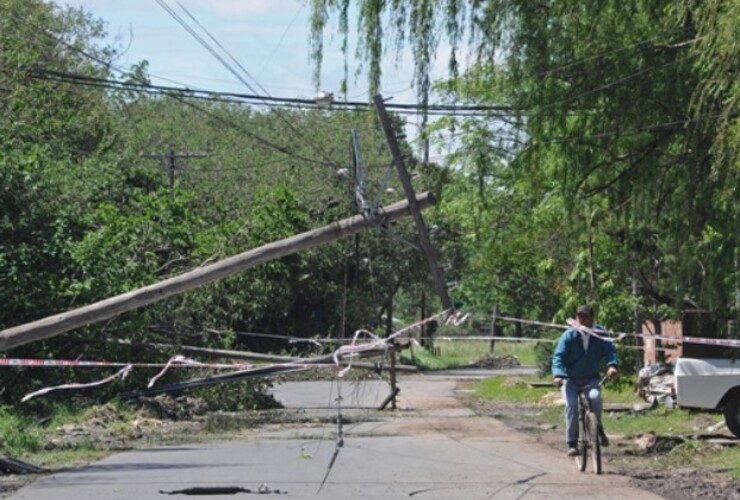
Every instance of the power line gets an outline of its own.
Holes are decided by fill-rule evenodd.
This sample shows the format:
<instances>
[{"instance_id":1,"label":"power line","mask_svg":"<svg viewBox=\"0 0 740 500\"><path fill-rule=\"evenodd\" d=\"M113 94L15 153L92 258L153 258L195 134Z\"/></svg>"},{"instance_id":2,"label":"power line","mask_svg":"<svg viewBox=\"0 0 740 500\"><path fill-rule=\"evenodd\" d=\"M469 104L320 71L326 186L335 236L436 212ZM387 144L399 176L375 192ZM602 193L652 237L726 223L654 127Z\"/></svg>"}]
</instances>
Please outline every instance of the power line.
<instances>
[{"instance_id":1,"label":"power line","mask_svg":"<svg viewBox=\"0 0 740 500\"><path fill-rule=\"evenodd\" d=\"M40 68L33 68L25 71L30 77L42 79L51 79L91 86L95 86L115 90L125 89L137 92L166 95L177 95L196 99L237 104L256 104L251 101L263 101L263 105L268 106L276 104L297 105L305 109L347 110L370 109L370 104L365 102L349 101L332 103L331 109L321 108L313 99L265 96L241 93L194 89L183 87L166 86L147 83L124 81ZM472 113L493 112L502 112L501 116L511 116L515 108L503 106L474 106L430 105L425 110L445 116L455 114L467 116ZM413 112L404 114L420 114L424 109L421 105L415 103L399 104L385 103L388 109L401 112ZM479 116L491 116L488 114Z\"/></svg>"},{"instance_id":2,"label":"power line","mask_svg":"<svg viewBox=\"0 0 740 500\"><path fill-rule=\"evenodd\" d=\"M240 76L236 70L232 67L205 41L167 6L163 0L155 0L162 6L199 42L227 69L253 93L258 95L258 92L244 79ZM185 13L217 46L237 67L261 89L264 94L269 94L240 62L206 29L190 11L181 4L178 0L173 0ZM293 124L291 120L278 111L277 115L282 120L292 129L295 134L303 139L329 163L334 164L330 157L323 148L318 141L308 140L300 129ZM338 168L341 165L335 164Z\"/></svg>"}]
</instances>

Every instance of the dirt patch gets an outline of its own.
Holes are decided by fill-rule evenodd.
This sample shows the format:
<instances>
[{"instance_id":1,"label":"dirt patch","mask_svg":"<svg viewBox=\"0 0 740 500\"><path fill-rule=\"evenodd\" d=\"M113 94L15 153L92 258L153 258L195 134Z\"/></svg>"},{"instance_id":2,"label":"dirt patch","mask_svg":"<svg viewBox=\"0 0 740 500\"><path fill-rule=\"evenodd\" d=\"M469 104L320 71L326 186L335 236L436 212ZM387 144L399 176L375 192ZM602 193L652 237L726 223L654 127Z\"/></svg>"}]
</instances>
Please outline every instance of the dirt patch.
<instances>
[{"instance_id":1,"label":"dirt patch","mask_svg":"<svg viewBox=\"0 0 740 500\"><path fill-rule=\"evenodd\" d=\"M650 473L643 473L635 472L631 475L633 484L639 488L658 493L665 497L678 500L703 499L721 499L736 500L740 499L740 486L737 481L731 479L721 474L714 473L710 471L701 471L694 468Z\"/></svg>"},{"instance_id":2,"label":"dirt patch","mask_svg":"<svg viewBox=\"0 0 740 500\"><path fill-rule=\"evenodd\" d=\"M659 458L685 442L686 438L659 436L640 436L648 443L644 449L640 449L633 438L628 439L622 436L611 436L611 446L602 449L602 455L608 469L630 477L633 484L637 487L674 500L715 499L719 498L740 500L740 482L717 470L709 470L701 468L663 468L657 471L654 464ZM562 411L562 408L552 408L551 402L544 399L539 404L523 403L500 403L480 400L472 394L460 391L460 400L477 415L497 418L507 426L529 434L539 441L565 453L564 423L553 425L550 419L545 417L545 412Z\"/></svg>"},{"instance_id":3,"label":"dirt patch","mask_svg":"<svg viewBox=\"0 0 740 500\"><path fill-rule=\"evenodd\" d=\"M482 358L474 362L469 365L470 368L489 369L512 368L521 366L519 359L513 355L495 356L487 355Z\"/></svg>"}]
</instances>

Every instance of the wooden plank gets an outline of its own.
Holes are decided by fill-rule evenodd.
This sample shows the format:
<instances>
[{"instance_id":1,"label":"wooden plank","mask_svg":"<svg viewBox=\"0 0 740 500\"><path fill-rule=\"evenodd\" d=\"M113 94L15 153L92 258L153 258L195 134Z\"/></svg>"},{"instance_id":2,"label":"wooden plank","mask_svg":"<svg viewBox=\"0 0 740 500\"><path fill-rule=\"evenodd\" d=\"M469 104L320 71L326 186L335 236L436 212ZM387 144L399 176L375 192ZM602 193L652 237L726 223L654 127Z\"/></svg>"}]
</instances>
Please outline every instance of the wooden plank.
<instances>
[{"instance_id":1,"label":"wooden plank","mask_svg":"<svg viewBox=\"0 0 740 500\"><path fill-rule=\"evenodd\" d=\"M372 224L360 214L337 222L244 252L220 261L138 289L79 308L29 323L6 329L0 332L0 350L6 350L39 340L46 339L77 328L111 318L126 312L200 287L250 268L303 250L320 246L340 238L372 228ZM387 223L409 214L409 200L404 200L382 208L382 223ZM421 208L426 208L434 204L435 200L431 192L421 193L414 203Z\"/></svg>"}]
</instances>

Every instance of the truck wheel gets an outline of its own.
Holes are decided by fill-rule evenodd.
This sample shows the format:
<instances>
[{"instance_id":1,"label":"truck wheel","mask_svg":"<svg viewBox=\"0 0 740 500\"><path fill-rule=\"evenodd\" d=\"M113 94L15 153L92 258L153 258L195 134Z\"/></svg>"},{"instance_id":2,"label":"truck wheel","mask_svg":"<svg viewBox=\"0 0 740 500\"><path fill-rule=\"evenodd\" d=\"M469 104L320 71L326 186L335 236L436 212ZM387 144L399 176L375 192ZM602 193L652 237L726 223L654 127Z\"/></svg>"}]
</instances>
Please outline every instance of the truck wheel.
<instances>
[{"instance_id":1,"label":"truck wheel","mask_svg":"<svg viewBox=\"0 0 740 500\"><path fill-rule=\"evenodd\" d=\"M724 413L726 423L729 429L736 437L740 438L740 393L735 393L729 400L725 406Z\"/></svg>"}]
</instances>

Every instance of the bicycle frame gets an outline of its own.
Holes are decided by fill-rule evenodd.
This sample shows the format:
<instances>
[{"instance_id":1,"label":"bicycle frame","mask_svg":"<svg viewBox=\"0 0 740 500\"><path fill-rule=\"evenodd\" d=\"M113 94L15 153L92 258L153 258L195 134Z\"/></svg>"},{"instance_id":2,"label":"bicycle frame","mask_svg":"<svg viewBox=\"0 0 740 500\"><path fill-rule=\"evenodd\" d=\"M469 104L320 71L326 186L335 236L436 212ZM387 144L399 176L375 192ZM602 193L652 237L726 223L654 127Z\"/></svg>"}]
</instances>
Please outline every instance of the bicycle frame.
<instances>
[{"instance_id":1,"label":"bicycle frame","mask_svg":"<svg viewBox=\"0 0 740 500\"><path fill-rule=\"evenodd\" d=\"M607 379L605 376L596 386L586 385L578 389L578 414L579 436L577 447L579 453L576 457L576 462L577 466L580 471L585 471L589 454L591 457L594 471L597 475L602 473L601 451L601 447L599 439L599 432L600 422L592 408L589 393L592 389L601 387Z\"/></svg>"}]
</instances>

